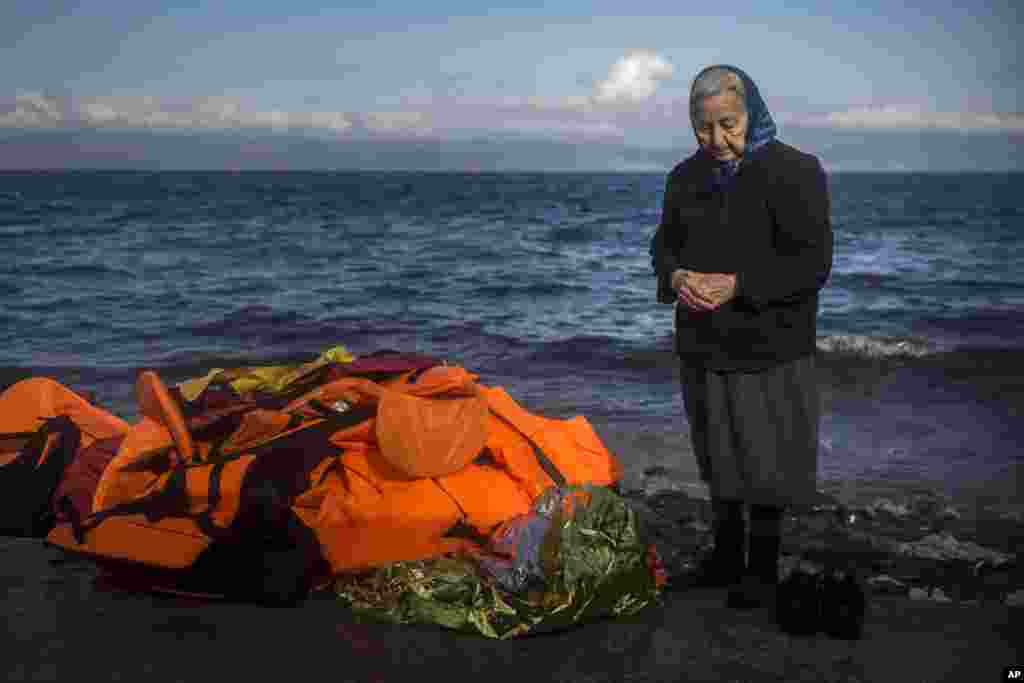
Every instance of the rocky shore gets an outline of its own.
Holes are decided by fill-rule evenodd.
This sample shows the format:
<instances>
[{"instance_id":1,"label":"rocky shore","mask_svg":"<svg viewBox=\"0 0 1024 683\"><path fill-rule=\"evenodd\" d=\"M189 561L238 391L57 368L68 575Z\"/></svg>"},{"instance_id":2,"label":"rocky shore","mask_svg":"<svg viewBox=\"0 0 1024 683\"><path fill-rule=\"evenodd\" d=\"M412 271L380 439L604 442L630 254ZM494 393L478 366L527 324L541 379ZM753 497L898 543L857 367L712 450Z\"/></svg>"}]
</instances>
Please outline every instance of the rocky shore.
<instances>
[{"instance_id":1,"label":"rocky shore","mask_svg":"<svg viewBox=\"0 0 1024 683\"><path fill-rule=\"evenodd\" d=\"M784 577L798 565L814 573L832 565L857 573L872 594L968 604L993 603L1024 607L1024 567L1018 554L1024 546L1024 517L1019 510L980 516L961 509L931 492L909 494L905 500L876 499L864 505L848 505L823 492L819 504L784 516L780 576ZM663 490L651 493L647 490L625 492L665 564L672 585L685 588L687 575L695 569L699 557L710 549L713 519L709 501L677 490ZM650 480L665 474L653 467L645 473Z\"/></svg>"},{"instance_id":2,"label":"rocky shore","mask_svg":"<svg viewBox=\"0 0 1024 683\"><path fill-rule=\"evenodd\" d=\"M739 612L725 608L722 591L686 588L686 576L711 541L709 501L679 491L663 490L648 495L640 491L625 492L667 567L671 583L658 602L632 617L596 621L568 631L500 642L438 628L361 623L330 594L318 593L297 608L286 609L131 592L108 584L89 561L67 556L35 539L0 538L0 608L8 618L0 643L6 681L118 680L203 681L218 678L265 680L295 677L312 667L336 681L373 682L409 680L477 681L483 676L542 681L804 681L991 680L1019 657L1019 635L1024 627L1021 591L1024 586L1017 550L1024 535L1020 516L971 519L936 497L912 496L905 501L880 500L854 508L823 498L822 505L785 518L782 572L801 562L811 569L837 562L859 571L871 589L864 636L859 642L785 635L766 611Z\"/></svg>"}]
</instances>

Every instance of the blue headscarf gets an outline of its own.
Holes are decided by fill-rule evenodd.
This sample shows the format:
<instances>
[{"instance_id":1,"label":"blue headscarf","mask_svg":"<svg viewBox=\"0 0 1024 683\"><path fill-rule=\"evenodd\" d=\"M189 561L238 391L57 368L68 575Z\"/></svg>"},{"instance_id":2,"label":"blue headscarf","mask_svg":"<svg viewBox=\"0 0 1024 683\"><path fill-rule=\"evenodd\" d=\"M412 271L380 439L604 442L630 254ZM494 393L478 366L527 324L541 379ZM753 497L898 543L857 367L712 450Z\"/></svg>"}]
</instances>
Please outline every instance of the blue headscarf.
<instances>
[{"instance_id":1,"label":"blue headscarf","mask_svg":"<svg viewBox=\"0 0 1024 683\"><path fill-rule=\"evenodd\" d=\"M739 159L728 161L713 160L715 164L712 173L712 188L718 191L727 191L731 186L742 160L749 160L754 153L771 141L775 139L777 128L754 82L743 70L730 65L713 65L701 71L694 81L711 69L722 68L730 71L740 78L743 85L745 96L745 105L748 117L748 125L743 156Z\"/></svg>"}]
</instances>

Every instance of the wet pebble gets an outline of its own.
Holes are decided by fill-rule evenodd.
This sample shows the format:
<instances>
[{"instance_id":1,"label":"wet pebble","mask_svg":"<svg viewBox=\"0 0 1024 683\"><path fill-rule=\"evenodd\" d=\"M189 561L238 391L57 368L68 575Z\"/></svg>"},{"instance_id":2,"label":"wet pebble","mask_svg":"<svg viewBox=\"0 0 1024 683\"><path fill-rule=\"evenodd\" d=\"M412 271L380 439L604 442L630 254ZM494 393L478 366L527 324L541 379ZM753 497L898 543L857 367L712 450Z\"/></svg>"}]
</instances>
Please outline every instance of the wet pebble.
<instances>
[{"instance_id":1,"label":"wet pebble","mask_svg":"<svg viewBox=\"0 0 1024 683\"><path fill-rule=\"evenodd\" d=\"M931 534L913 543L902 543L897 546L897 551L903 554L921 558L937 560L947 560L986 561L996 564L1007 562L1010 557L996 551L981 546L969 541L960 541L950 534Z\"/></svg>"},{"instance_id":2,"label":"wet pebble","mask_svg":"<svg viewBox=\"0 0 1024 683\"><path fill-rule=\"evenodd\" d=\"M913 600L929 600L935 602L950 603L954 601L939 587L930 587L926 588L916 587L912 587L908 593L908 597Z\"/></svg>"},{"instance_id":3,"label":"wet pebble","mask_svg":"<svg viewBox=\"0 0 1024 683\"><path fill-rule=\"evenodd\" d=\"M907 585L900 581L888 575L883 574L877 576L871 577L868 581L869 586L876 592L886 594L906 594L908 591Z\"/></svg>"},{"instance_id":4,"label":"wet pebble","mask_svg":"<svg viewBox=\"0 0 1024 683\"><path fill-rule=\"evenodd\" d=\"M921 588L917 587L913 587L909 590L908 597L913 600L925 600L929 599L928 592Z\"/></svg>"},{"instance_id":5,"label":"wet pebble","mask_svg":"<svg viewBox=\"0 0 1024 683\"><path fill-rule=\"evenodd\" d=\"M864 508L874 516L880 513L886 513L898 517L904 517L910 514L909 508L904 503L897 504L885 499L878 499Z\"/></svg>"},{"instance_id":6,"label":"wet pebble","mask_svg":"<svg viewBox=\"0 0 1024 683\"><path fill-rule=\"evenodd\" d=\"M945 507L941 513L941 517L945 519L960 519L962 515L958 510L950 506Z\"/></svg>"},{"instance_id":7,"label":"wet pebble","mask_svg":"<svg viewBox=\"0 0 1024 683\"><path fill-rule=\"evenodd\" d=\"M1024 589L1022 589L1009 593L1006 597L1004 602L1007 606L1014 607L1024 607Z\"/></svg>"}]
</instances>

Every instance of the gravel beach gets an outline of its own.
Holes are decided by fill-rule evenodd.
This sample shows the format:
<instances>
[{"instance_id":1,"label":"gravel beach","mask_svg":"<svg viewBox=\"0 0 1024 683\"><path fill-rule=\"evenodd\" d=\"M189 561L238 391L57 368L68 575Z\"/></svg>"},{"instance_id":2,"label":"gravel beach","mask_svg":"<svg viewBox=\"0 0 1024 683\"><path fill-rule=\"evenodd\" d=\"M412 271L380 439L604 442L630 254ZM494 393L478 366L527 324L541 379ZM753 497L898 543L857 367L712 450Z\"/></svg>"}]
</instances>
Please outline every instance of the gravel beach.
<instances>
[{"instance_id":1,"label":"gravel beach","mask_svg":"<svg viewBox=\"0 0 1024 683\"><path fill-rule=\"evenodd\" d=\"M3 612L7 617L2 646L6 681L132 681L281 680L309 674L337 681L479 680L479 676L538 681L941 681L996 680L999 670L1020 658L1019 641L1013 639L1024 627L1024 610L998 605L970 606L888 597L873 599L863 641L835 641L822 636L798 638L783 635L765 612L741 613L725 609L720 591L667 592L661 605L652 606L633 618L593 623L568 632L500 642L428 627L400 627L357 623L330 597L317 597L296 608L278 609L106 591L88 564L52 565L53 552L39 542L5 539L0 545Z\"/></svg>"},{"instance_id":2,"label":"gravel beach","mask_svg":"<svg viewBox=\"0 0 1024 683\"><path fill-rule=\"evenodd\" d=\"M798 559L810 566L842 560L873 580L863 640L837 641L826 636L792 637L781 632L768 610L741 612L725 608L723 590L686 589L684 573L708 541L706 500L666 490L652 496L628 494L674 579L660 601L633 617L588 623L569 631L501 641L430 627L361 623L329 593L318 593L296 608L279 608L133 592L110 584L91 562L64 554L36 539L0 538L0 600L7 619L1 649L7 680L203 681L217 679L279 680L312 671L337 681L478 680L480 676L542 681L937 681L995 680L1004 667L1020 662L1024 610L1019 606L1024 580L1014 552L1024 538L1024 524L1014 519L961 520L936 513L935 501L888 502L854 512L825 502L815 512L786 518L783 572ZM930 531L933 538L957 539L956 544L921 544Z\"/></svg>"}]
</instances>

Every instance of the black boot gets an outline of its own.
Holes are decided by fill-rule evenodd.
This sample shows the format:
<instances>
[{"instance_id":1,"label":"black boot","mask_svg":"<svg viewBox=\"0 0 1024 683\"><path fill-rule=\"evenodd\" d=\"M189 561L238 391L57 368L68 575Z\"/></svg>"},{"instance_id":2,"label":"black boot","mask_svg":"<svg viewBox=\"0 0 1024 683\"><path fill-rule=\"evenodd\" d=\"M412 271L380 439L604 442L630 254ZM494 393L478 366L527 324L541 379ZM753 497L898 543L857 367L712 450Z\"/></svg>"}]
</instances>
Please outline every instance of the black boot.
<instances>
[{"instance_id":1,"label":"black boot","mask_svg":"<svg viewBox=\"0 0 1024 683\"><path fill-rule=\"evenodd\" d=\"M781 521L783 509L776 506L752 505L749 544L750 549L748 567L748 572L766 584L778 584L778 564L781 542Z\"/></svg>"},{"instance_id":2,"label":"black boot","mask_svg":"<svg viewBox=\"0 0 1024 683\"><path fill-rule=\"evenodd\" d=\"M775 601L778 579L778 561L779 557L782 507L753 504L751 508L751 516L749 540L749 555L746 572L741 581L729 594L727 604L730 608L749 609L765 606L770 608Z\"/></svg>"},{"instance_id":3,"label":"black boot","mask_svg":"<svg viewBox=\"0 0 1024 683\"><path fill-rule=\"evenodd\" d=\"M713 504L715 519L715 535L713 552L702 561L691 583L692 587L727 587L738 583L745 570L745 522L743 517L742 502L735 500L715 500Z\"/></svg>"},{"instance_id":4,"label":"black boot","mask_svg":"<svg viewBox=\"0 0 1024 683\"><path fill-rule=\"evenodd\" d=\"M824 573L821 585L821 628L830 637L849 640L859 640L862 636L867 603L864 586L855 571L831 568Z\"/></svg>"},{"instance_id":5,"label":"black boot","mask_svg":"<svg viewBox=\"0 0 1024 683\"><path fill-rule=\"evenodd\" d=\"M778 585L777 595L776 618L780 629L787 634L797 636L811 636L821 630L821 577L797 566L786 579Z\"/></svg>"}]
</instances>

